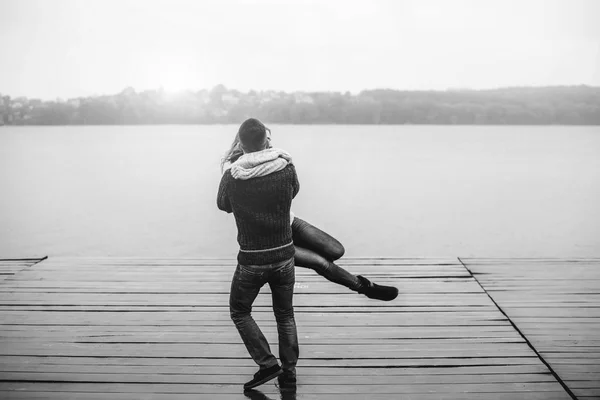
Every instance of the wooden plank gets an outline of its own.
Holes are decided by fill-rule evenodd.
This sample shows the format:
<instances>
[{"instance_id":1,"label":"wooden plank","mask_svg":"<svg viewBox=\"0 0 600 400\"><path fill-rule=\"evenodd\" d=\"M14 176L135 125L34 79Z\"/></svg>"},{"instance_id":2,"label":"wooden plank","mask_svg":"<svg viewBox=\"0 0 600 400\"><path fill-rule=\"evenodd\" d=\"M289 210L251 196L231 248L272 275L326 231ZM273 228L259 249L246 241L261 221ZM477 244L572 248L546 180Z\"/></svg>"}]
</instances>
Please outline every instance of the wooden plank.
<instances>
[{"instance_id":1,"label":"wooden plank","mask_svg":"<svg viewBox=\"0 0 600 400\"><path fill-rule=\"evenodd\" d=\"M17 342L8 343L4 342L0 348L0 356L13 355L29 355L75 357L81 356L102 357L140 357L144 356L153 357L169 357L180 358L187 357L210 358L241 358L248 355L243 345L221 344L153 343L146 344L140 343L65 343L61 342L43 343ZM425 359L442 358L488 358L511 357L519 358L536 357L527 346L513 343L501 343L496 345L484 346L471 345L466 348L445 347L441 349L407 348L400 348L393 346L340 345L340 346L309 344L302 346L304 359L347 359L352 360L421 358ZM277 355L277 346L273 343L270 348Z\"/></svg>"},{"instance_id":2,"label":"wooden plank","mask_svg":"<svg viewBox=\"0 0 600 400\"><path fill-rule=\"evenodd\" d=\"M9 372L3 371L0 381L56 382L115 383L185 384L210 384L225 385L236 384L243 385L248 379L252 372L237 374L233 373L216 375L208 373L168 374L152 372L136 373L129 371L122 373L95 373L46 371L40 372ZM554 377L550 374L472 374L436 375L353 375L349 376L341 375L328 375L324 376L313 374L308 378L303 374L303 380L311 385L388 385L392 383L396 385L457 384L470 384L537 383L550 382L555 383Z\"/></svg>"},{"instance_id":3,"label":"wooden plank","mask_svg":"<svg viewBox=\"0 0 600 400\"><path fill-rule=\"evenodd\" d=\"M46 260L46 265L57 264L63 265L68 264L73 264L80 265L84 264L93 265L122 265L137 264L160 265L235 265L237 261L233 258L228 259L224 258L170 258L148 257L52 257ZM351 257L353 258L344 257L339 263L350 263L368 265L373 265L389 263L412 266L419 265L434 265L438 264L449 265L461 265L456 257L433 258L427 257Z\"/></svg>"},{"instance_id":4,"label":"wooden plank","mask_svg":"<svg viewBox=\"0 0 600 400\"><path fill-rule=\"evenodd\" d=\"M192 374L201 375L252 375L256 369L253 365L238 365L222 366L217 359L213 365L162 365L160 369L153 365L125 365L118 364L109 359L101 359L91 364L74 364L71 359L59 358L44 359L38 358L38 362L15 361L0 363L0 372L45 372L109 374L164 374L171 375L175 374L188 375ZM376 376L407 376L411 377L445 375L452 376L472 375L476 376L493 375L550 375L543 364L529 365L509 365L442 367L420 368L415 367L383 368L372 368L310 367L303 366L301 374L308 377L317 376L341 376L348 377L359 376L363 377Z\"/></svg>"},{"instance_id":5,"label":"wooden plank","mask_svg":"<svg viewBox=\"0 0 600 400\"><path fill-rule=\"evenodd\" d=\"M56 311L52 312L36 311L0 311L0 315L3 325L33 323L38 325L47 322L53 322L58 324L81 323L99 323L104 322L117 325L133 324L172 325L184 323L194 325L230 324L231 320L228 311L217 312L196 310L185 312L172 311L168 313L136 312L115 312L107 310L103 312L68 312ZM496 325L507 319L503 316L484 312L455 313L439 312L387 313L377 310L367 313L339 312L335 313L319 312L304 312L300 309L294 312L296 320L305 325L323 325L334 326L340 324L351 326L368 324L373 325L456 325L472 324L487 325ZM255 320L275 322L272 310L256 310L252 314Z\"/></svg>"},{"instance_id":6,"label":"wooden plank","mask_svg":"<svg viewBox=\"0 0 600 400\"><path fill-rule=\"evenodd\" d=\"M331 393L309 394L304 393L292 394L273 394L270 389L266 394L261 391L256 390L251 392L242 393L210 394L210 400L245 400L249 399L256 400L272 400L281 398L283 400L366 400L390 400L390 394L369 394L367 398L363 393L353 393L335 394ZM480 400L484 398L488 400L570 400L569 396L563 391L533 393L524 391L525 392L499 393L485 393L485 398L479 393L412 393L403 397L412 400ZM106 400L106 394L90 392L42 392L29 390L25 392L9 391L0 392L0 398L8 400L26 399L31 400L45 399L52 400ZM171 393L167 394L159 393L146 394L132 393L111 393L110 398L116 400L174 400L199 400L199 394L179 393L175 396Z\"/></svg>"},{"instance_id":7,"label":"wooden plank","mask_svg":"<svg viewBox=\"0 0 600 400\"><path fill-rule=\"evenodd\" d=\"M8 343L12 341L29 342L35 341L76 343L83 342L96 342L133 343L137 342L152 343L173 343L178 342L191 343L239 343L239 335L235 332L224 332L220 334L216 331L188 332L177 333L163 332L157 333L153 332L123 333L110 331L86 333L63 331L47 333L42 331L31 332L16 331L10 334L2 333L0 337L0 343ZM412 337L401 337L387 337L381 334L367 334L339 335L335 332L318 333L316 334L301 330L302 344L377 344L375 345L390 344L398 346L426 347L435 346L449 346L455 344L495 343L525 343L519 335L504 335L492 334L469 337L464 333L457 335L448 334L444 337L428 337L419 333L411 333ZM276 339L276 328L262 331L268 339ZM572 347L564 347L568 350Z\"/></svg>"},{"instance_id":8,"label":"wooden plank","mask_svg":"<svg viewBox=\"0 0 600 400\"><path fill-rule=\"evenodd\" d=\"M158 305L132 306L117 305L113 306L101 305L42 305L28 306L26 305L0 306L0 311L42 311L50 313L58 311L75 312L132 312L157 313L180 312L205 311L224 310L229 306L162 306ZM435 312L446 313L465 313L480 312L484 311L493 312L497 311L494 305L489 305L481 306L441 305L429 306L425 305L407 306L397 306L390 304L383 308L392 315L402 316L402 313L418 312L423 313ZM323 304L320 306L305 306L295 305L295 309L299 312L324 312L335 313L348 311L350 307L338 306L332 306ZM361 313L372 311L376 306L363 305L350 308L359 314ZM272 312L272 308L266 304L265 305L253 307L253 312Z\"/></svg>"},{"instance_id":9,"label":"wooden plank","mask_svg":"<svg viewBox=\"0 0 600 400\"><path fill-rule=\"evenodd\" d=\"M538 357L486 357L448 358L436 357L426 358L416 357L414 358L404 358L366 359L360 360L360 366L355 359L340 359L326 358L302 359L301 364L303 368L307 367L374 368L414 368L425 369L443 367L451 368L474 367L519 366L539 366L544 367ZM187 357L183 358L163 357L123 357L119 356L111 357L99 357L79 356L75 357L63 356L19 355L4 355L0 359L7 361L29 363L56 363L57 359L61 363L67 362L72 365L94 365L98 364L115 365L150 365L160 367L173 365L210 366L250 366L256 369L255 363L245 355L243 358L201 358Z\"/></svg>"},{"instance_id":10,"label":"wooden plank","mask_svg":"<svg viewBox=\"0 0 600 400\"><path fill-rule=\"evenodd\" d=\"M325 394L329 393L336 394L363 393L367 387L369 393L390 394L435 393L485 393L556 392L562 389L557 382L507 383L499 384L495 383L463 384L458 385L450 384L416 384L356 385L352 384L346 385L319 385L305 384L299 379L299 391L308 394ZM158 384L82 383L13 382L0 382L0 390L18 390L22 391L31 390L52 392L53 391L99 392L108 393L184 393L217 394L240 393L239 384L223 385L175 384L177 385ZM275 393L274 386L270 391Z\"/></svg>"},{"instance_id":11,"label":"wooden plank","mask_svg":"<svg viewBox=\"0 0 600 400\"><path fill-rule=\"evenodd\" d=\"M578 388L576 387L572 389L574 393L578 398L585 397L590 397L596 399L600 398L600 388Z\"/></svg>"}]
</instances>

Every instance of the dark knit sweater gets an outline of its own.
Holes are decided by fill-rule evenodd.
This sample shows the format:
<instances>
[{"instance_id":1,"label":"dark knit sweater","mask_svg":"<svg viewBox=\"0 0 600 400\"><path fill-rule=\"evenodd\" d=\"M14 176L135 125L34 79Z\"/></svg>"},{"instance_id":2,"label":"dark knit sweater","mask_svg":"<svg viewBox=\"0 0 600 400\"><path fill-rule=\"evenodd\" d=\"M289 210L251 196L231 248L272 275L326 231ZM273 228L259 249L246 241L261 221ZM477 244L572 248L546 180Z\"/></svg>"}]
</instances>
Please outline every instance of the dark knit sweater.
<instances>
[{"instance_id":1,"label":"dark knit sweater","mask_svg":"<svg viewBox=\"0 0 600 400\"><path fill-rule=\"evenodd\" d=\"M237 238L240 248L237 259L240 264L251 265L262 265L274 263L286 260L294 256L295 252L292 237L290 218L290 212L292 200L299 191L299 184L294 165L290 164L283 169L265 176L244 180L234 179L228 169L223 175L218 189L217 204L218 208L229 213L233 212L238 230Z\"/></svg>"}]
</instances>

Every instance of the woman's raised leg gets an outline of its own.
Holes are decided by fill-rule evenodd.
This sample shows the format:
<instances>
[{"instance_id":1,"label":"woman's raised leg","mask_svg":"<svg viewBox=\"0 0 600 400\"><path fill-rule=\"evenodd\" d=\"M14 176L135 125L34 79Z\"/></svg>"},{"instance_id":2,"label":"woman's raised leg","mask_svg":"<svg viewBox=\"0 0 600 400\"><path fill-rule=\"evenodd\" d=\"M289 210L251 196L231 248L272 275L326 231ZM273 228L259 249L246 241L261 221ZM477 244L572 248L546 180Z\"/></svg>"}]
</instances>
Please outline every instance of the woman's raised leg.
<instances>
[{"instance_id":1,"label":"woman's raised leg","mask_svg":"<svg viewBox=\"0 0 600 400\"><path fill-rule=\"evenodd\" d=\"M312 250L295 245L295 264L298 266L311 269L330 281L344 286L355 291L359 291L362 286L362 284L359 278L325 258L319 254Z\"/></svg>"},{"instance_id":2,"label":"woman's raised leg","mask_svg":"<svg viewBox=\"0 0 600 400\"><path fill-rule=\"evenodd\" d=\"M292 223L292 236L295 245L312 251L318 254L322 257L330 261L334 261L342 257L345 252L343 245L336 239L327 233L305 221L297 217L295 217Z\"/></svg>"},{"instance_id":3,"label":"woman's raised leg","mask_svg":"<svg viewBox=\"0 0 600 400\"><path fill-rule=\"evenodd\" d=\"M398 290L394 287L377 285L361 275L354 275L332 262L342 257L345 251L341 243L327 233L296 217L292 224L292 235L296 250L295 263L298 266L311 269L332 282L342 285L365 295L370 298L389 301L397 298Z\"/></svg>"}]
</instances>

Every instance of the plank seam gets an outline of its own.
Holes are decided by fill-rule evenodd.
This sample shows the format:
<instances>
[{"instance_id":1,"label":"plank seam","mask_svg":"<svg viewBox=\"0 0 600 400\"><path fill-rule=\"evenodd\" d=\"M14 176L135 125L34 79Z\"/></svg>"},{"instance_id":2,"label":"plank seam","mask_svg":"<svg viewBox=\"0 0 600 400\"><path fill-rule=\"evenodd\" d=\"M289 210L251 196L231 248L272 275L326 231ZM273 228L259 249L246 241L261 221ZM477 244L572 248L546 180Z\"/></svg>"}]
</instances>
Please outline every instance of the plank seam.
<instances>
[{"instance_id":1,"label":"plank seam","mask_svg":"<svg viewBox=\"0 0 600 400\"><path fill-rule=\"evenodd\" d=\"M579 400L562 379L551 366L537 350L529 340L518 327L502 308L495 300L477 278L462 260L460 257L456 257L462 265L468 272L482 289L497 308L506 318L512 326L527 344L531 350L535 353L542 363L547 367L550 372L558 382L569 395L573 400Z\"/></svg>"},{"instance_id":2,"label":"plank seam","mask_svg":"<svg viewBox=\"0 0 600 400\"><path fill-rule=\"evenodd\" d=\"M44 260L48 258L48 256L44 256L44 257L40 259L41 258L1 258L0 261L36 261L36 263Z\"/></svg>"},{"instance_id":3,"label":"plank seam","mask_svg":"<svg viewBox=\"0 0 600 400\"><path fill-rule=\"evenodd\" d=\"M49 258L48 257L47 255L45 256L37 261L33 264L30 267L39 263Z\"/></svg>"}]
</instances>

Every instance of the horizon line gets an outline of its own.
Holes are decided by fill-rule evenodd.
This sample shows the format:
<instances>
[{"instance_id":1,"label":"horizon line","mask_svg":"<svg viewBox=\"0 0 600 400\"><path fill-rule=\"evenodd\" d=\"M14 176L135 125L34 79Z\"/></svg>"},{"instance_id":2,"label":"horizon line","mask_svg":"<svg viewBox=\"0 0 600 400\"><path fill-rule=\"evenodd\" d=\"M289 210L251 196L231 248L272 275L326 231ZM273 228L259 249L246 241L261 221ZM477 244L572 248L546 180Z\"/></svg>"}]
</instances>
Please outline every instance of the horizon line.
<instances>
[{"instance_id":1,"label":"horizon line","mask_svg":"<svg viewBox=\"0 0 600 400\"><path fill-rule=\"evenodd\" d=\"M249 94L250 92L265 93L271 92L291 94L295 93L312 94L330 94L337 93L344 94L349 93L353 96L357 96L364 92L381 90L386 91L386 90L400 92L423 93L466 92L485 92L502 90L521 89L545 89L568 88L580 87L594 89L600 89L600 86L596 86L582 83L578 84L542 85L526 85L502 86L476 89L467 87L460 87L441 89L402 89L387 87L376 87L363 89L357 92L334 90L292 90L292 91L272 89L249 89L245 91L234 88L228 87L224 84L220 83L208 88L195 89L191 88L172 90L174 89L165 89L162 85L155 88L137 89L132 86L127 86L118 92L108 93L96 93L89 95L62 98L60 95L52 98L44 97L30 97L26 95L19 95L14 97L10 94L0 92L0 96L9 96L14 99L21 98L42 100L43 101L68 100L109 96L114 96L122 93L130 89L137 93L162 91L162 92L173 95L192 92L193 93L204 91L211 91L221 86L228 91L234 91L244 94Z\"/></svg>"}]
</instances>

